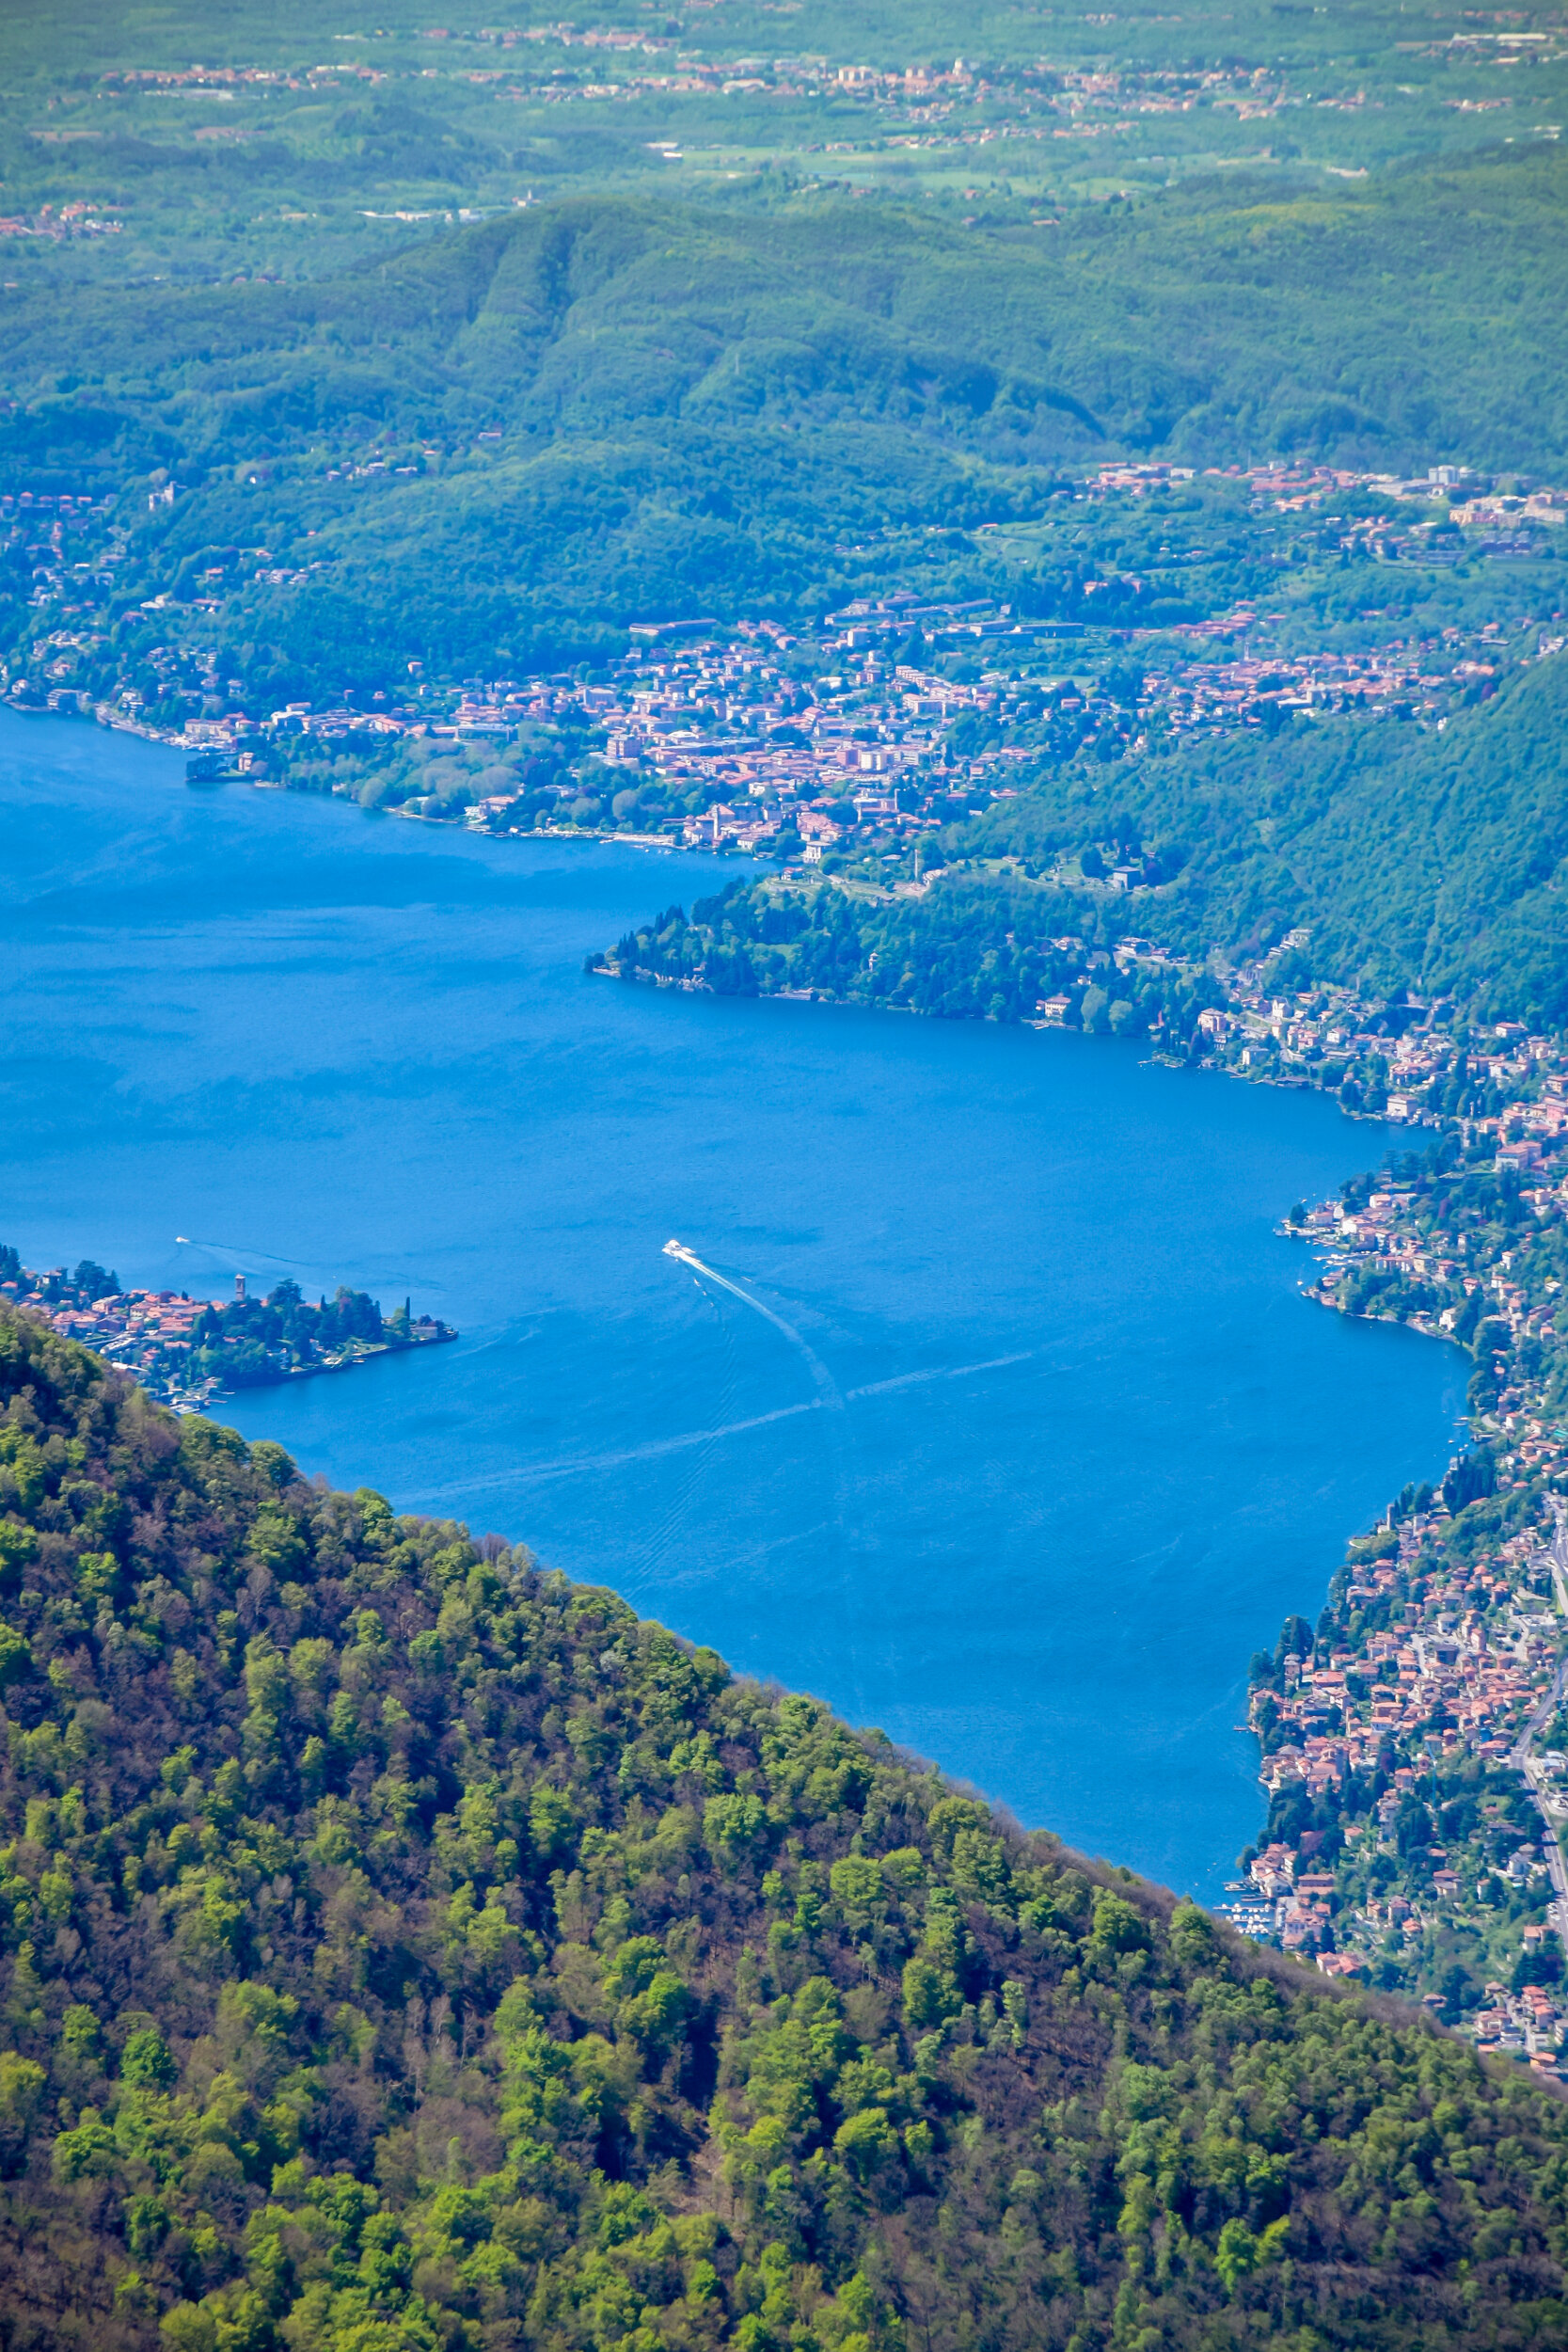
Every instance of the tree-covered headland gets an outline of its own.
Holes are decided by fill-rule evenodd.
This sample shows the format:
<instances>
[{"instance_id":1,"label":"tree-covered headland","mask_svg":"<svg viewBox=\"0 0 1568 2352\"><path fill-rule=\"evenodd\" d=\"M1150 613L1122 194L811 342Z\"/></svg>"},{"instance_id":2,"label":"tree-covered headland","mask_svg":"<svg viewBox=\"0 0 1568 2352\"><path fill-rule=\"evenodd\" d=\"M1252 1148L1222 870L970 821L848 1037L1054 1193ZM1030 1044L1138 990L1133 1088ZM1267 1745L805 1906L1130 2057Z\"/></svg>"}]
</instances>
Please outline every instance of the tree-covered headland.
<instances>
[{"instance_id":1,"label":"tree-covered headland","mask_svg":"<svg viewBox=\"0 0 1568 2352\"><path fill-rule=\"evenodd\" d=\"M1500 692L1428 728L1334 715L1280 729L1200 730L1182 739L1056 755L1029 743L1006 771L1010 789L888 858L841 855L782 880L745 869L673 925L667 915L615 943L615 967L748 994L792 987L832 998L960 1018L1026 1021L1053 997L1068 1025L1150 1036L1183 1052L1205 1048L1199 1016L1225 1001L1233 966L1269 964L1280 988L1350 990L1365 999L1440 999L1470 1020L1509 1019L1557 1028L1568 1016L1568 970L1560 873L1568 847L1563 716L1568 670L1557 652L1518 665ZM897 887L917 870L915 848L927 867L925 888Z\"/></svg>"}]
</instances>

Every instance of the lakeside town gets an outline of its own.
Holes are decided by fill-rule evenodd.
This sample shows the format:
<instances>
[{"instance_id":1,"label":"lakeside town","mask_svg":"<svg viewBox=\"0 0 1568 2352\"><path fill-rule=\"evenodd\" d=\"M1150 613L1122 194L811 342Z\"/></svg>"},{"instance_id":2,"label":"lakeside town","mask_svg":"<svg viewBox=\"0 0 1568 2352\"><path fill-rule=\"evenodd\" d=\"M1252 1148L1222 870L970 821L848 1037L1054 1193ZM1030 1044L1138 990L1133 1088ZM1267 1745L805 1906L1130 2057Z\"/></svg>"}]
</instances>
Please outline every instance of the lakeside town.
<instances>
[{"instance_id":1,"label":"lakeside town","mask_svg":"<svg viewBox=\"0 0 1568 2352\"><path fill-rule=\"evenodd\" d=\"M31 568L33 633L5 662L0 687L13 708L74 714L183 748L193 780L332 792L389 814L507 835L541 833L784 859L923 881L941 828L1017 794L1033 766L1085 755L1106 761L1227 729L1272 733L1337 713L1441 730L1454 711L1493 693L1513 665L1561 647L1561 612L1502 609L1380 634L1369 611L1354 626L1312 630L1291 608L1235 596L1216 611L1186 593L1208 549L1160 543L1138 570L1090 562L1056 616L1036 617L1009 597L923 597L912 587L855 598L811 628L777 622L634 621L625 656L602 667L518 678L439 680L411 660L404 692L264 707L230 666L222 638L247 594L307 586L325 559L295 567L258 546L198 575L182 591L125 603L116 584L130 558L132 524L112 500L24 491L0 498L0 545ZM973 542L1008 576L1039 553L1039 531L1084 507L1086 520L1213 485L1250 519L1294 532L1291 557L1436 572L1467 560L1503 566L1557 552L1568 519L1568 494L1513 478L1502 485L1446 464L1412 480L1294 464L1213 470L1115 463L1054 492L1040 523L980 525ZM146 494L153 510L173 505L179 485L166 481ZM396 469L375 458L357 470L390 480Z\"/></svg>"},{"instance_id":2,"label":"lakeside town","mask_svg":"<svg viewBox=\"0 0 1568 2352\"><path fill-rule=\"evenodd\" d=\"M1332 1311L1398 1322L1467 1352L1469 1440L1437 1486L1407 1487L1375 1528L1351 1545L1316 1628L1296 1617L1252 1664L1248 1723L1260 1743L1270 1819L1227 1909L1243 1931L1314 1959L1321 1971L1418 1994L1448 2023L1555 2077L1568 2049L1568 1878L1558 1836L1568 1813L1568 1049L1509 1023L1463 1029L1446 1008L1403 1006L1404 1032L1337 992L1341 1046L1362 1057L1370 1112L1404 1124L1410 1143L1328 1202L1296 1205L1285 1227L1315 1254L1305 1295ZM1313 995L1272 998L1255 987L1209 1026L1210 1058L1247 1078L1308 1073L1325 1012Z\"/></svg>"},{"instance_id":3,"label":"lakeside town","mask_svg":"<svg viewBox=\"0 0 1568 2352\"><path fill-rule=\"evenodd\" d=\"M79 1341L136 1379L151 1396L179 1414L206 1413L239 1391L350 1368L384 1355L454 1340L458 1333L436 1317L411 1315L409 1301L388 1317L369 1295L342 1286L313 1307L292 1279L281 1280L264 1299L248 1295L245 1275L235 1275L233 1297L223 1301L174 1290L121 1289L118 1277L94 1262L40 1270L25 1267L14 1247L0 1247L0 1297L42 1320L63 1336Z\"/></svg>"}]
</instances>

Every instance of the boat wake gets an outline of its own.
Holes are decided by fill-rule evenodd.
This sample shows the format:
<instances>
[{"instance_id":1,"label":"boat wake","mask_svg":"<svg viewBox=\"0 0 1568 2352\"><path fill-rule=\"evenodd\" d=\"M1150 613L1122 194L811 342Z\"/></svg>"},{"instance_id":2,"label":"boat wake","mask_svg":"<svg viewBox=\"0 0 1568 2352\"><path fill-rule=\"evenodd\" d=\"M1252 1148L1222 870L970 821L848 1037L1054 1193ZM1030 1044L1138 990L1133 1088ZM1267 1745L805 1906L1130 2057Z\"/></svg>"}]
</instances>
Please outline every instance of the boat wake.
<instances>
[{"instance_id":1,"label":"boat wake","mask_svg":"<svg viewBox=\"0 0 1568 2352\"><path fill-rule=\"evenodd\" d=\"M673 1239L664 1244L663 1254L688 1266L695 1275L721 1288L761 1315L785 1337L798 1351L810 1371L821 1403L829 1409L842 1414L847 1412L846 1398L829 1371L795 1327L738 1284L708 1265L679 1241Z\"/></svg>"}]
</instances>

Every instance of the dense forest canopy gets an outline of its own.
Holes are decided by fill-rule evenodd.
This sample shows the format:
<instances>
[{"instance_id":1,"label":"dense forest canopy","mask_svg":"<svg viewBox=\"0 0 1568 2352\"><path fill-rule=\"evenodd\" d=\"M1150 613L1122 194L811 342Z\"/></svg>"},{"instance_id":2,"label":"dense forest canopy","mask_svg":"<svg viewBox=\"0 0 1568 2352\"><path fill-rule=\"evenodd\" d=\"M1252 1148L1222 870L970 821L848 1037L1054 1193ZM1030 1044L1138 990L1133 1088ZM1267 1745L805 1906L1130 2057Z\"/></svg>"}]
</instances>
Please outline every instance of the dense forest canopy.
<instances>
[{"instance_id":1,"label":"dense forest canopy","mask_svg":"<svg viewBox=\"0 0 1568 2352\"><path fill-rule=\"evenodd\" d=\"M813 1702L750 1686L604 1593L539 1571L524 1552L301 1480L280 1448L161 1414L83 1350L9 1311L0 1322L4 1709L0 2293L10 2344L382 2352L513 2345L869 2352L901 2345L1522 2345L1550 2342L1568 2325L1568 2109L1396 2009L1380 2010L1231 1939L1196 1908L1010 1825Z\"/></svg>"}]
</instances>

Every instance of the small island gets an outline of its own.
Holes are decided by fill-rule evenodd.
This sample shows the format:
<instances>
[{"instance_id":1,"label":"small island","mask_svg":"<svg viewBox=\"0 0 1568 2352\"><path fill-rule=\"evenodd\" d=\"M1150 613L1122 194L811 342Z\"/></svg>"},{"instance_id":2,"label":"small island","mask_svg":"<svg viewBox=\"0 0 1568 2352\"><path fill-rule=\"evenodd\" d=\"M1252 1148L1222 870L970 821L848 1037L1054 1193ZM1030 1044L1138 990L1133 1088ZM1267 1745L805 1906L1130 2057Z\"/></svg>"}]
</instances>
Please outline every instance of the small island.
<instances>
[{"instance_id":1,"label":"small island","mask_svg":"<svg viewBox=\"0 0 1568 2352\"><path fill-rule=\"evenodd\" d=\"M24 1266L16 1248L0 1244L0 1295L38 1316L62 1334L84 1342L112 1364L133 1373L149 1392L179 1413L204 1411L233 1392L353 1367L380 1355L456 1340L456 1329L425 1313L414 1318L409 1298L390 1316L367 1294L340 1284L333 1297L311 1305L293 1279L280 1280L263 1299L247 1296L245 1276L235 1276L235 1297L220 1302L180 1292L121 1288L117 1275L86 1258L70 1273L63 1267L39 1271Z\"/></svg>"}]
</instances>

